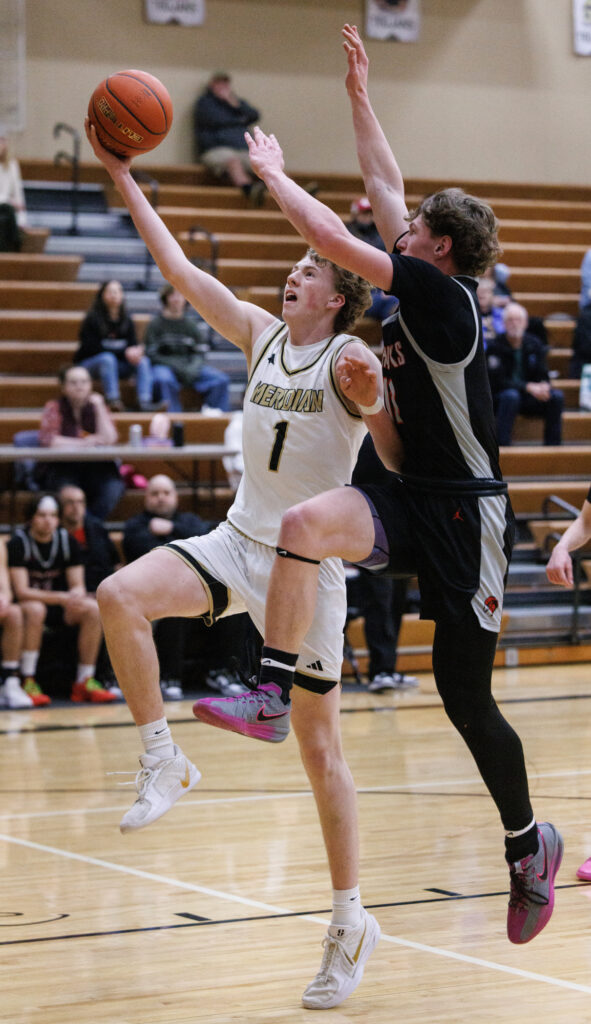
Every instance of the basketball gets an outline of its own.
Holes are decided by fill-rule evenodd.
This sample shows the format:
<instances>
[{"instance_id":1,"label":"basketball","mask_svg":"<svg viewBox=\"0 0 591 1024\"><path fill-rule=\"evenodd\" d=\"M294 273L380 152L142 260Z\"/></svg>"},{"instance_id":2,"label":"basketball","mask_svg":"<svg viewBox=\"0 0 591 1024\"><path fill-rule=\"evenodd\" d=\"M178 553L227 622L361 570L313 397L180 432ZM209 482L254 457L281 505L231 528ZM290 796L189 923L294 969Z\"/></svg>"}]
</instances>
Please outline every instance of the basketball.
<instances>
[{"instance_id":1,"label":"basketball","mask_svg":"<svg viewBox=\"0 0 591 1024\"><path fill-rule=\"evenodd\" d=\"M154 76L141 70L126 70L110 75L98 85L91 96L88 108L89 119L95 127L99 141L107 149L119 157L129 157L147 152L155 148L166 136L171 126L173 117L172 101L166 87Z\"/></svg>"}]
</instances>

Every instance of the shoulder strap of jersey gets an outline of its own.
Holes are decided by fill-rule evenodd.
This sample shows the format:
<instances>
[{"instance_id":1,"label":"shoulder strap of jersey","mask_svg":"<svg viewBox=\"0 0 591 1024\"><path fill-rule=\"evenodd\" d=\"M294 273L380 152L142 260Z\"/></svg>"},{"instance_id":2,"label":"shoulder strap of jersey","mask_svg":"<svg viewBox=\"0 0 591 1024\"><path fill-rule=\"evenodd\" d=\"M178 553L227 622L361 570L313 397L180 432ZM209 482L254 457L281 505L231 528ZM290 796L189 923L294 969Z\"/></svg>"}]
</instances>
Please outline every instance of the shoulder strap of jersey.
<instances>
[{"instance_id":1,"label":"shoulder strap of jersey","mask_svg":"<svg viewBox=\"0 0 591 1024\"><path fill-rule=\"evenodd\" d=\"M280 337L283 332L286 338L288 330L287 325L282 321L280 321L275 329L271 328L271 333L267 341L263 345L260 353L252 367L249 376L249 383L258 366L261 362L270 348Z\"/></svg>"},{"instance_id":2,"label":"shoulder strap of jersey","mask_svg":"<svg viewBox=\"0 0 591 1024\"><path fill-rule=\"evenodd\" d=\"M330 383L336 397L347 413L349 415L356 419L361 420L362 418L354 404L345 399L341 392L336 379L336 363L344 348L351 342L358 342L366 347L369 347L364 340L355 336L340 334L334 337L334 346L331 351L330 355L329 374Z\"/></svg>"}]
</instances>

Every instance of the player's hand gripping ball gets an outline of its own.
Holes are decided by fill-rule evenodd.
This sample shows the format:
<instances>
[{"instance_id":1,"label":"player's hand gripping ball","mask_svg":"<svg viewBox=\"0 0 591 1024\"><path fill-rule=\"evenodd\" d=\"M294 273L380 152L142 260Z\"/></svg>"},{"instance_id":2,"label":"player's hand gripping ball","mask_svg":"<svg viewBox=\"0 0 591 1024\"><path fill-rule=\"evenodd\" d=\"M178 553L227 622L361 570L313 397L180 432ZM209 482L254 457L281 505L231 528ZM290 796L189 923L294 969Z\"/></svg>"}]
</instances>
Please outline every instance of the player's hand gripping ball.
<instances>
[{"instance_id":1,"label":"player's hand gripping ball","mask_svg":"<svg viewBox=\"0 0 591 1024\"><path fill-rule=\"evenodd\" d=\"M126 70L111 75L99 84L91 96L88 108L88 116L95 128L100 143L115 155L124 158L145 153L155 148L167 135L173 120L172 102L166 87L154 76L141 70Z\"/></svg>"}]
</instances>

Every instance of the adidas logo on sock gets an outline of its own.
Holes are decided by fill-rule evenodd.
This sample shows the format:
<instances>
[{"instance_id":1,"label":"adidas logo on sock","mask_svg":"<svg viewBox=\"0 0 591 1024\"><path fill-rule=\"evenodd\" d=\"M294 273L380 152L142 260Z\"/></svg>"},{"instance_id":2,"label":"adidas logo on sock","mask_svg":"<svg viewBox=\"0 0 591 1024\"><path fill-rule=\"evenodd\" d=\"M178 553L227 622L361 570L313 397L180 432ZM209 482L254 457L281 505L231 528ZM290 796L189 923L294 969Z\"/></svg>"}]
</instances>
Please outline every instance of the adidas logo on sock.
<instances>
[{"instance_id":1,"label":"adidas logo on sock","mask_svg":"<svg viewBox=\"0 0 591 1024\"><path fill-rule=\"evenodd\" d=\"M319 660L311 663L306 666L307 668L315 671L322 672L323 668L321 661Z\"/></svg>"}]
</instances>

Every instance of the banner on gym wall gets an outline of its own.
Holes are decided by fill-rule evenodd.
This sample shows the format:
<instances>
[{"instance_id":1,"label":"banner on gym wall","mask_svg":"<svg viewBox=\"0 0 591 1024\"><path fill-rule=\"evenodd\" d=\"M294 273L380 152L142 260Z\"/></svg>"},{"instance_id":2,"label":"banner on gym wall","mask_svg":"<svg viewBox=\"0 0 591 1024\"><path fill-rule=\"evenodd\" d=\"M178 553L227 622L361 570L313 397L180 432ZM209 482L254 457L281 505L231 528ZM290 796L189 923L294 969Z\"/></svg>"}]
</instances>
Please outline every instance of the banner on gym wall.
<instances>
[{"instance_id":1,"label":"banner on gym wall","mask_svg":"<svg viewBox=\"0 0 591 1024\"><path fill-rule=\"evenodd\" d=\"M186 26L194 26L203 24L205 17L205 0L145 0L145 14L147 22L159 24L176 24Z\"/></svg>"},{"instance_id":2,"label":"banner on gym wall","mask_svg":"<svg viewBox=\"0 0 591 1024\"><path fill-rule=\"evenodd\" d=\"M576 54L586 56L591 56L591 2L588 0L573 0L573 20L574 50Z\"/></svg>"},{"instance_id":3,"label":"banner on gym wall","mask_svg":"<svg viewBox=\"0 0 591 1024\"><path fill-rule=\"evenodd\" d=\"M418 40L420 33L421 21L420 0L366 0L366 16L365 31L368 38L406 42L414 42Z\"/></svg>"}]
</instances>

